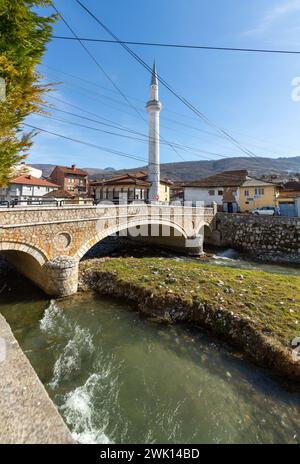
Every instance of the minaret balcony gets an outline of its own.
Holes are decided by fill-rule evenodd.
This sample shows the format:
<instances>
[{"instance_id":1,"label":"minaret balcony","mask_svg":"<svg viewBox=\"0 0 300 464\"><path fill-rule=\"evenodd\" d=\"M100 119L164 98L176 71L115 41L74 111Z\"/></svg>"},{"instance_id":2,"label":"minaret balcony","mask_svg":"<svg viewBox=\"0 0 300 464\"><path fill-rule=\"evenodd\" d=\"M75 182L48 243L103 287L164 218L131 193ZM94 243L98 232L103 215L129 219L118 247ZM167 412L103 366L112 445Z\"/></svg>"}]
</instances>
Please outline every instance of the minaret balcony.
<instances>
[{"instance_id":1,"label":"minaret balcony","mask_svg":"<svg viewBox=\"0 0 300 464\"><path fill-rule=\"evenodd\" d=\"M162 105L160 101L156 100L151 100L147 103L146 107L148 111L161 111L162 107Z\"/></svg>"}]
</instances>

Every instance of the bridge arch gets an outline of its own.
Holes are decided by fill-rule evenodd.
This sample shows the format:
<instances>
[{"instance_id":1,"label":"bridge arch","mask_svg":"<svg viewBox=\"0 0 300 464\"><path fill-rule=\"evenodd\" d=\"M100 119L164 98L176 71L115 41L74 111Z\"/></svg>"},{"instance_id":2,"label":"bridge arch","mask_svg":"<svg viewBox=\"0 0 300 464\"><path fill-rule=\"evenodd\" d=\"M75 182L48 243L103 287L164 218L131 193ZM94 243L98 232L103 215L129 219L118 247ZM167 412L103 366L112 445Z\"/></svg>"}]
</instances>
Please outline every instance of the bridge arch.
<instances>
[{"instance_id":1,"label":"bridge arch","mask_svg":"<svg viewBox=\"0 0 300 464\"><path fill-rule=\"evenodd\" d=\"M128 224L122 224L102 230L97 233L91 238L84 243L79 249L74 257L79 260L94 246L102 240L111 235L115 233L119 232L136 227L143 226L149 226L153 225L160 226L165 226L177 231L184 240L188 238L186 233L184 229L180 226L172 221L164 220L157 221L145 220L135 220L137 221L132 221Z\"/></svg>"},{"instance_id":2,"label":"bridge arch","mask_svg":"<svg viewBox=\"0 0 300 464\"><path fill-rule=\"evenodd\" d=\"M5 251L10 252L19 252L24 253L31 256L34 260L38 262L40 266L43 266L48 260L48 259L45 253L33 246L29 244L20 242L10 241L0 242L0 253Z\"/></svg>"}]
</instances>

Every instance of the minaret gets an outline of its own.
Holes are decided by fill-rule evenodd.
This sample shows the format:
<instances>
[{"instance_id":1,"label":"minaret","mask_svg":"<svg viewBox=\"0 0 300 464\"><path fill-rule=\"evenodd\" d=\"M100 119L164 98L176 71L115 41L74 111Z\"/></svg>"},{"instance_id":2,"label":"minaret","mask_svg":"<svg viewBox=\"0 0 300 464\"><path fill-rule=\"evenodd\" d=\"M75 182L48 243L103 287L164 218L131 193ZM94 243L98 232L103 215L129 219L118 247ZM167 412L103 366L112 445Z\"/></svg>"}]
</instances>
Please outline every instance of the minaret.
<instances>
[{"instance_id":1,"label":"minaret","mask_svg":"<svg viewBox=\"0 0 300 464\"><path fill-rule=\"evenodd\" d=\"M150 87L150 99L146 107L149 114L149 156L148 177L151 184L149 195L149 201L159 201L160 193L160 157L159 150L160 152L159 133L159 117L162 106L161 102L159 101L158 90L158 82L155 62L154 62Z\"/></svg>"}]
</instances>

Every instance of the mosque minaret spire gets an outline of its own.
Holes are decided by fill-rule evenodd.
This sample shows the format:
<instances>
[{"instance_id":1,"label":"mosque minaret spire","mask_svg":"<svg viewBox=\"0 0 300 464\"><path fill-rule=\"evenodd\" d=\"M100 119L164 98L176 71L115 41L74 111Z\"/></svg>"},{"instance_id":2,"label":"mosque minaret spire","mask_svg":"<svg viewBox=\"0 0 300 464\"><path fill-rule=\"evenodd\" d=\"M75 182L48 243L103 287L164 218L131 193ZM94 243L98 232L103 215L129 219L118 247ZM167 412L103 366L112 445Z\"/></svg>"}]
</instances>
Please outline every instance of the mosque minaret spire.
<instances>
[{"instance_id":1,"label":"mosque minaret spire","mask_svg":"<svg viewBox=\"0 0 300 464\"><path fill-rule=\"evenodd\" d=\"M159 91L156 65L154 61L153 67L150 88L150 99L147 104L147 110L149 114L149 157L148 176L151 183L149 194L149 201L159 201L160 197L160 138L159 134L160 126L160 112L162 108L162 104L159 100Z\"/></svg>"}]
</instances>

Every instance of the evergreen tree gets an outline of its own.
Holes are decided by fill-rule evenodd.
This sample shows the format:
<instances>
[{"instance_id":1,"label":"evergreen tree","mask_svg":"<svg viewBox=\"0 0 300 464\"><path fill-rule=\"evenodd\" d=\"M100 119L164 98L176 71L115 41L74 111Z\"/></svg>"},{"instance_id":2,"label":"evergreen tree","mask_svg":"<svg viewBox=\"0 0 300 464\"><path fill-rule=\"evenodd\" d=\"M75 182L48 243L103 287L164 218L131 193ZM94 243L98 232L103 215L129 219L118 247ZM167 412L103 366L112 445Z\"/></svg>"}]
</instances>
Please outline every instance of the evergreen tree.
<instances>
[{"instance_id":1,"label":"evergreen tree","mask_svg":"<svg viewBox=\"0 0 300 464\"><path fill-rule=\"evenodd\" d=\"M20 126L25 117L31 113L40 112L43 96L50 88L41 84L41 77L36 71L36 67L40 62L45 51L46 44L50 38L52 30L52 24L55 20L55 16L41 16L34 7L47 6L51 4L51 0L0 0L0 77L5 81L0 81L0 85L5 82L6 90L5 100L0 101L0 186L5 186L12 173L12 168L14 164L23 160L31 144L32 133L20 134Z\"/></svg>"}]
</instances>

